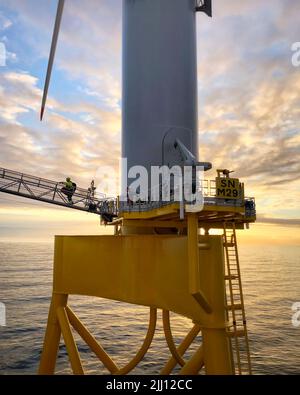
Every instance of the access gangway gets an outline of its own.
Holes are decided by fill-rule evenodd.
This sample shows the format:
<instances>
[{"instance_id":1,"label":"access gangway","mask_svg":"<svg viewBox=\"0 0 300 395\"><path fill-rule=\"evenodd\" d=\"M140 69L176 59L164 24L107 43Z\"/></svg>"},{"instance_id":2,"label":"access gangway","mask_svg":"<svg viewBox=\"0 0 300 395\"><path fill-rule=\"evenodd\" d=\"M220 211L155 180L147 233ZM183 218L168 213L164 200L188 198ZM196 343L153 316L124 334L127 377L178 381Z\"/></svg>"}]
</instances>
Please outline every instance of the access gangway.
<instances>
[{"instance_id":1,"label":"access gangway","mask_svg":"<svg viewBox=\"0 0 300 395\"><path fill-rule=\"evenodd\" d=\"M86 189L81 188L77 188L72 197L72 204L63 192L64 182L59 182L33 176L3 168L0 168L0 192L25 198L28 198L37 201L55 205L73 209L92 213L111 218L117 215L117 200L114 198L108 198L105 194L97 193L96 194L94 184L92 181L90 188Z\"/></svg>"}]
</instances>

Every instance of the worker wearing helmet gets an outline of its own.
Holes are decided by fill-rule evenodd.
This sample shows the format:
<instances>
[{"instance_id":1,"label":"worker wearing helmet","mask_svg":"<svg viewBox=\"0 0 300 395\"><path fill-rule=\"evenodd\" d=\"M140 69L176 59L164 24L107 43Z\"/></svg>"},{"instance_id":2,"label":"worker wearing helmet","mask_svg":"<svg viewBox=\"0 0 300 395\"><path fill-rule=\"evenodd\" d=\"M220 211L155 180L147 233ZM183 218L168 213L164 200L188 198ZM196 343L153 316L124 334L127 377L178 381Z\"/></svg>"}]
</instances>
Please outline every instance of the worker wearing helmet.
<instances>
[{"instance_id":1,"label":"worker wearing helmet","mask_svg":"<svg viewBox=\"0 0 300 395\"><path fill-rule=\"evenodd\" d=\"M68 199L69 203L73 204L72 197L74 193L75 189L74 187L74 183L72 182L70 177L67 177L66 179L64 191Z\"/></svg>"},{"instance_id":2,"label":"worker wearing helmet","mask_svg":"<svg viewBox=\"0 0 300 395\"><path fill-rule=\"evenodd\" d=\"M67 177L66 179L65 186L67 189L73 189L73 184L70 178L71 177Z\"/></svg>"}]
</instances>

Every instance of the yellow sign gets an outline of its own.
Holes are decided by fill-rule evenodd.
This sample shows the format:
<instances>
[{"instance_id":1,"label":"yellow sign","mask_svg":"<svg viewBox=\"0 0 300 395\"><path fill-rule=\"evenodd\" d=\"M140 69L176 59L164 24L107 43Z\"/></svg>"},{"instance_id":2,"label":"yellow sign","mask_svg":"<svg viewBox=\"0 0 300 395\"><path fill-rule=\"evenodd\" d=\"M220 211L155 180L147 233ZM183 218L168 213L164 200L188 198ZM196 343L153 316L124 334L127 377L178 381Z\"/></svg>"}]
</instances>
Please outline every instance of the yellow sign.
<instances>
[{"instance_id":1,"label":"yellow sign","mask_svg":"<svg viewBox=\"0 0 300 395\"><path fill-rule=\"evenodd\" d=\"M217 177L216 180L216 197L218 198L231 199L243 199L242 186L240 182L239 179L235 178L221 178Z\"/></svg>"}]
</instances>

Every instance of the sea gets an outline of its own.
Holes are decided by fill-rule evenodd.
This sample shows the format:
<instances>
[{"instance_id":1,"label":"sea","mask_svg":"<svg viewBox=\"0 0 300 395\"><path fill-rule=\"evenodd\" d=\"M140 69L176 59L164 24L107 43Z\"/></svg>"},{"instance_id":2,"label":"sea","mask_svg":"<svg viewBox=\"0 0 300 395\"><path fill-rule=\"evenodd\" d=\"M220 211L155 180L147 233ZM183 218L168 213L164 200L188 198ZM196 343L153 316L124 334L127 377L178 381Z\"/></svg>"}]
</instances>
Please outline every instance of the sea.
<instances>
[{"instance_id":1,"label":"sea","mask_svg":"<svg viewBox=\"0 0 300 395\"><path fill-rule=\"evenodd\" d=\"M289 374L300 374L300 318L292 308L300 307L300 246L253 246L248 245L239 247L244 294L252 359L253 373L258 375ZM37 373L42 347L50 301L52 281L53 243L3 242L0 245L0 304L6 311L6 326L0 326L0 375L33 375ZM135 354L143 341L147 328L149 312L147 308L96 298L70 297L70 306L120 367L125 365ZM147 355L132 374L158 374L170 356L163 334L160 313L159 315L157 331L152 345ZM76 335L76 340L86 374L108 374L106 370L83 342ZM192 325L188 319L172 314L171 321L175 341L178 345ZM71 374L65 345L60 344L56 374ZM195 351L201 342L199 337L192 346L186 357L187 358Z\"/></svg>"}]
</instances>

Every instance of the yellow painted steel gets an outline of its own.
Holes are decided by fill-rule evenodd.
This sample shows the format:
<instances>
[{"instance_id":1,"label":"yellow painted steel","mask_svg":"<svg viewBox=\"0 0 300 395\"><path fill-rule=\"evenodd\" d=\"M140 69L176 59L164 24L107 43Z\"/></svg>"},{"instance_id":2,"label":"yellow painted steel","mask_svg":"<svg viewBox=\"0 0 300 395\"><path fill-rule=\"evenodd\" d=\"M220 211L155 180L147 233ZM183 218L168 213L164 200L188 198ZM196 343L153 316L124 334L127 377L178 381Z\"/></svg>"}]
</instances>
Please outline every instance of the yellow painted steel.
<instances>
[{"instance_id":1,"label":"yellow painted steel","mask_svg":"<svg viewBox=\"0 0 300 395\"><path fill-rule=\"evenodd\" d=\"M85 327L80 321L71 309L67 306L66 310L70 323L77 332L86 343L99 359L108 370L112 374L116 373L120 370L118 367L104 350L100 344L96 340L93 336Z\"/></svg>"},{"instance_id":2,"label":"yellow painted steel","mask_svg":"<svg viewBox=\"0 0 300 395\"><path fill-rule=\"evenodd\" d=\"M157 311L155 308L151 308L150 311L150 316L148 332L141 348L133 359L123 368L118 371L117 374L122 375L128 374L131 371L138 365L144 357L148 350L152 342L154 335L156 326L157 316Z\"/></svg>"},{"instance_id":3,"label":"yellow painted steel","mask_svg":"<svg viewBox=\"0 0 300 395\"><path fill-rule=\"evenodd\" d=\"M231 352L229 343L226 334L226 330L224 329L203 328L202 331L203 345L204 357L204 361L206 374L211 375L233 375L234 373L232 366Z\"/></svg>"},{"instance_id":4,"label":"yellow painted steel","mask_svg":"<svg viewBox=\"0 0 300 395\"><path fill-rule=\"evenodd\" d=\"M206 323L211 321L210 316L192 296L189 282L188 245L188 236L137 235L128 236L86 236L56 237L53 288L55 294L74 294L101 297L124 302L169 310L190 318L196 323ZM199 251L199 258L205 266L210 266L220 259L223 264L223 253L221 241L221 236L211 236L205 240L210 246L209 250ZM206 282L204 275L202 283ZM225 325L221 322L216 325Z\"/></svg>"},{"instance_id":5,"label":"yellow painted steel","mask_svg":"<svg viewBox=\"0 0 300 395\"><path fill-rule=\"evenodd\" d=\"M152 221L142 220L128 220L122 219L121 224L122 222L122 226L134 227L153 228L176 228L180 229L188 227L187 226L187 222L183 220L181 221L171 221L167 220L161 221L150 220Z\"/></svg>"},{"instance_id":6,"label":"yellow painted steel","mask_svg":"<svg viewBox=\"0 0 300 395\"><path fill-rule=\"evenodd\" d=\"M47 326L43 347L39 368L39 374L48 375L54 374L61 335L61 329L58 321L57 314L57 309L60 307L65 307L67 304L68 296L65 294L57 294L53 293L50 307Z\"/></svg>"},{"instance_id":7,"label":"yellow painted steel","mask_svg":"<svg viewBox=\"0 0 300 395\"><path fill-rule=\"evenodd\" d=\"M79 375L84 374L76 344L74 340L70 325L71 324L85 342L98 357L99 359L110 372L112 374L122 375L127 374L135 368L141 361L147 352L152 342L155 331L157 318L157 312L155 308L150 308L150 317L148 330L144 341L140 349L132 360L123 368L119 368L108 355L101 346L84 326L68 306L65 308L61 306L56 309L57 322L62 333L66 346L72 368L74 374ZM44 347L39 370L39 374L54 374L56 358L56 356L52 367L47 366L48 356L51 351L51 346L49 347ZM49 332L47 332L45 342L46 342Z\"/></svg>"},{"instance_id":8,"label":"yellow painted steel","mask_svg":"<svg viewBox=\"0 0 300 395\"><path fill-rule=\"evenodd\" d=\"M212 313L207 315L207 320L201 326L206 374L221 374L228 375L233 373L230 344L227 335L226 313L225 309L224 258L222 238L217 238L214 246L210 243L212 236L199 236L197 218L195 214L190 214L188 218L189 261L190 273L190 283L193 296L198 295L197 300L204 295L209 304ZM216 251L221 255L209 263L205 263L206 258ZM200 247L205 245L205 249Z\"/></svg>"},{"instance_id":9,"label":"yellow painted steel","mask_svg":"<svg viewBox=\"0 0 300 395\"><path fill-rule=\"evenodd\" d=\"M61 329L66 347L69 357L72 369L75 375L83 375L84 373L80 359L78 351L70 326L68 318L66 311L64 307L59 307L57 310L57 316Z\"/></svg>"},{"instance_id":10,"label":"yellow painted steel","mask_svg":"<svg viewBox=\"0 0 300 395\"><path fill-rule=\"evenodd\" d=\"M197 375L204 365L204 357L203 346L201 345L196 352L191 358L182 368L179 373L181 375Z\"/></svg>"},{"instance_id":11,"label":"yellow painted steel","mask_svg":"<svg viewBox=\"0 0 300 395\"><path fill-rule=\"evenodd\" d=\"M136 212L136 211L121 212L121 216L125 219L149 219L158 218L162 216L177 214L179 209L179 203L173 203L162 207L151 209L153 210L140 211Z\"/></svg>"},{"instance_id":12,"label":"yellow painted steel","mask_svg":"<svg viewBox=\"0 0 300 395\"><path fill-rule=\"evenodd\" d=\"M204 309L206 313L211 313L212 309L206 297L203 293L201 289L200 282L200 278L199 245L199 237L198 222L197 215L193 214L188 214L188 251L189 273L189 290L191 294L200 305Z\"/></svg>"},{"instance_id":13,"label":"yellow painted steel","mask_svg":"<svg viewBox=\"0 0 300 395\"><path fill-rule=\"evenodd\" d=\"M244 206L223 204L221 200L207 199L203 209L196 213L185 206L185 218L181 220L179 204L175 203L152 209L147 209L140 207L140 211L123 211L121 206L119 217L112 222L115 232L113 236L56 236L55 241L53 291L39 372L41 374L54 374L61 333L65 342L74 374L83 374L83 370L75 341L72 334L71 325L78 333L112 375L126 374L132 371L144 357L152 342L155 332L157 317L157 309L161 309L165 336L171 356L160 373L169 375L178 363L181 367L180 374L197 374L204 367L207 374L230 375L235 373L232 340L232 335L237 339L241 331L239 328L230 333L230 329L235 320L229 324L229 306L227 305L225 284L228 279L231 292L233 277L228 270L229 261L228 246L234 245L240 291L240 303L233 306L233 315L238 307L244 314L235 229L243 229L245 225L255 221L255 217L246 217ZM82 295L110 299L150 308L150 319L145 339L135 357L125 366L120 368L107 353L67 305L69 295ZM193 320L194 325L180 345L176 348L170 325L170 311ZM232 225L233 241L229 243L225 228L225 244L223 237L209 235L209 228L223 228L224 223ZM220 186L231 190L232 194L237 194L237 185L242 191L242 199L244 192L244 185L227 177L224 185L219 184L223 179L217 180L216 187ZM187 362L183 356L201 330L202 344ZM243 335L248 343L245 317L243 313ZM200 235L199 228L205 228L205 236ZM225 269L224 247L226 252L226 274ZM251 371L249 351L248 347L248 363Z\"/></svg>"},{"instance_id":14,"label":"yellow painted steel","mask_svg":"<svg viewBox=\"0 0 300 395\"><path fill-rule=\"evenodd\" d=\"M56 237L55 249L53 295L40 370L42 374L54 373L56 353L52 350L57 349L60 336L60 330L56 315L57 307L66 307L67 295L74 294L100 297L172 311L192 319L202 330L204 342L203 348L206 369L208 373L223 374L232 372L226 333L224 278L224 262L222 236L199 236L195 218L193 214L189 219L189 231L187 236L153 235ZM117 374L127 372L142 358L151 343L155 328L153 316L145 341L135 360L126 367L116 371L117 365L110 364L110 371ZM71 322L87 343L93 344L93 338L88 336L69 314ZM75 352L65 327L64 334L69 342L69 350ZM203 299L194 297L195 293L201 293ZM103 360L105 354L100 352L99 358ZM191 335L184 345L183 350L192 337ZM193 238L193 245L190 241L191 234ZM61 319L61 326L66 321ZM81 371L77 365L76 372ZM95 352L95 347L91 347ZM192 279L196 276L197 280Z\"/></svg>"},{"instance_id":15,"label":"yellow painted steel","mask_svg":"<svg viewBox=\"0 0 300 395\"><path fill-rule=\"evenodd\" d=\"M194 325L177 349L178 354L182 357L195 339L199 333L201 329L199 325L198 324ZM161 370L160 374L163 375L167 375L171 373L174 368L177 364L177 360L172 356L162 370Z\"/></svg>"},{"instance_id":16,"label":"yellow painted steel","mask_svg":"<svg viewBox=\"0 0 300 395\"><path fill-rule=\"evenodd\" d=\"M224 199L234 199L232 200L244 198L244 186L237 178L225 177L217 177L216 180L216 197Z\"/></svg>"},{"instance_id":17,"label":"yellow painted steel","mask_svg":"<svg viewBox=\"0 0 300 395\"><path fill-rule=\"evenodd\" d=\"M135 211L121 212L120 215L124 220L157 220L161 219L172 220L178 220L180 207L179 203L174 203L155 209L151 209L144 211ZM214 213L218 213L222 214L227 213L239 215L242 215L243 220L244 218L245 208L241 206L225 206L210 204L206 204L201 212L199 210L198 217L204 219L209 220L209 214Z\"/></svg>"},{"instance_id":18,"label":"yellow painted steel","mask_svg":"<svg viewBox=\"0 0 300 395\"><path fill-rule=\"evenodd\" d=\"M179 353L176 347L174 342L170 325L170 312L166 310L163 310L163 326L166 340L170 351L173 357L179 365L184 366L185 362Z\"/></svg>"}]
</instances>

